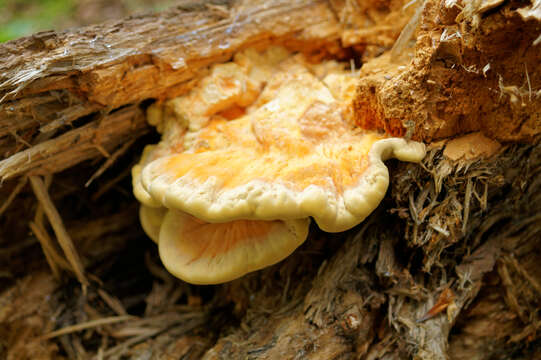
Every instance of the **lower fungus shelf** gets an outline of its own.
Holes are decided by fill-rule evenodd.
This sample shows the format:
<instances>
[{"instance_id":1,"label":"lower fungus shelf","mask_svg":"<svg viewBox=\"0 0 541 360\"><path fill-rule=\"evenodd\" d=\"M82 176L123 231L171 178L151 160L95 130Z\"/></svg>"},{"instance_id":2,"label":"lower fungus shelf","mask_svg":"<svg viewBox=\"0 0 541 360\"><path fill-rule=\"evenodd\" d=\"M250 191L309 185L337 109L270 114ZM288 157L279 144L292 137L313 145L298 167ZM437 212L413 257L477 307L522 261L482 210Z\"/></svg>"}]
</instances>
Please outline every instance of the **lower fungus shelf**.
<instances>
[{"instance_id":1,"label":"lower fungus shelf","mask_svg":"<svg viewBox=\"0 0 541 360\"><path fill-rule=\"evenodd\" d=\"M226 282L237 278L247 273L279 262L290 254L306 240L310 222L309 218L297 220L275 220L271 221L255 220L238 220L225 223L207 223L177 210L169 210L165 216L160 231L159 248L160 258L167 269L174 275L191 283L204 284L212 284Z\"/></svg>"}]
</instances>

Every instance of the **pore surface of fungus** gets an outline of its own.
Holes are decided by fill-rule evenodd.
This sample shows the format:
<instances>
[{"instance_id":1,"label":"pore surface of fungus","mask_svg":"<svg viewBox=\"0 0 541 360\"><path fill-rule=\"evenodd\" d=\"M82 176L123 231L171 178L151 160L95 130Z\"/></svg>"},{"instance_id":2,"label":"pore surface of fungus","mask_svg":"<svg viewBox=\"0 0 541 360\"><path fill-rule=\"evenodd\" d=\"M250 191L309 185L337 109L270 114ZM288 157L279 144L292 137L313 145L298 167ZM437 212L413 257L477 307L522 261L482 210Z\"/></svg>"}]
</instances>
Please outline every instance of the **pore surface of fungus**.
<instances>
[{"instance_id":1,"label":"pore surface of fungus","mask_svg":"<svg viewBox=\"0 0 541 360\"><path fill-rule=\"evenodd\" d=\"M190 282L203 283L223 282L280 261L305 240L310 216L324 231L335 232L347 230L361 222L379 203L387 190L389 175L383 160L393 157L407 161L420 161L425 152L424 145L357 129L352 119L350 102L355 92L356 78L333 62L316 65L307 64L302 57L289 55L282 48L272 48L262 54L250 49L237 55L232 63L213 66L208 76L187 95L169 101L162 107L154 106L149 109L149 120L162 134L162 142L146 147L140 163L133 169L134 194L142 203L141 220L146 233L159 244L160 256L167 268L175 275Z\"/></svg>"}]
</instances>

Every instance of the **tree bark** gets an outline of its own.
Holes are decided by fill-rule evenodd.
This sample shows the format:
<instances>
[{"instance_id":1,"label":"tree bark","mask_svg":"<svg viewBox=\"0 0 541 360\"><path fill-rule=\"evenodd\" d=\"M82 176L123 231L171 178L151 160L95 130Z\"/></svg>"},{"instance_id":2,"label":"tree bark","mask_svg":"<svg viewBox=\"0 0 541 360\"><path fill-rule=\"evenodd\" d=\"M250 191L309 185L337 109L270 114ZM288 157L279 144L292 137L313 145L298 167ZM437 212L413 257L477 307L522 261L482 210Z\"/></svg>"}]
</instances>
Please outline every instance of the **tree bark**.
<instances>
[{"instance_id":1,"label":"tree bark","mask_svg":"<svg viewBox=\"0 0 541 360\"><path fill-rule=\"evenodd\" d=\"M0 45L0 177L4 180L0 194L6 203L0 229L0 313L0 354L9 359L91 358L282 359L471 359L538 358L541 296L541 147L538 142L541 131L541 1L428 1L405 7L406 1L228 0L185 3L164 12L57 33L48 31ZM345 233L328 235L314 226L306 243L284 262L223 285L211 287L189 286L163 271L154 247L138 227L136 208L127 176L146 141L157 142L143 114L150 101L161 101L187 92L212 64L229 60L234 53L248 47L264 48L275 43L303 53L313 62L329 58L363 63L353 109L358 126L426 142L429 151L421 164L391 164L391 185L386 199L364 223ZM29 175L41 175L89 274L90 286L80 288L53 237L25 179ZM29 236L28 223L44 232ZM52 273L44 259L59 266ZM50 333L64 327L66 334ZM87 326L85 332L69 326Z\"/></svg>"}]
</instances>

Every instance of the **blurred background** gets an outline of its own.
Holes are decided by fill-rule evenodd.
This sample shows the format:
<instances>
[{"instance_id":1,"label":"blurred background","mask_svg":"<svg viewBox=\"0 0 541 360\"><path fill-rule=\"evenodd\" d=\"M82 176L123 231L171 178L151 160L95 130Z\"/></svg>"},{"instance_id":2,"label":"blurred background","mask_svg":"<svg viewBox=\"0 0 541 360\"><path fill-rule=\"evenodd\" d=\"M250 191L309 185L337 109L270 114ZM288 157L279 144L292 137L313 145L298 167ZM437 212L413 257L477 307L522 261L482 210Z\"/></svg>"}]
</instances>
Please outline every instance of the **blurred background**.
<instances>
[{"instance_id":1,"label":"blurred background","mask_svg":"<svg viewBox=\"0 0 541 360\"><path fill-rule=\"evenodd\" d=\"M49 30L63 30L68 28L103 22L107 20L118 19L133 15L163 10L179 1L171 0L0 0L0 43L40 31Z\"/></svg>"}]
</instances>

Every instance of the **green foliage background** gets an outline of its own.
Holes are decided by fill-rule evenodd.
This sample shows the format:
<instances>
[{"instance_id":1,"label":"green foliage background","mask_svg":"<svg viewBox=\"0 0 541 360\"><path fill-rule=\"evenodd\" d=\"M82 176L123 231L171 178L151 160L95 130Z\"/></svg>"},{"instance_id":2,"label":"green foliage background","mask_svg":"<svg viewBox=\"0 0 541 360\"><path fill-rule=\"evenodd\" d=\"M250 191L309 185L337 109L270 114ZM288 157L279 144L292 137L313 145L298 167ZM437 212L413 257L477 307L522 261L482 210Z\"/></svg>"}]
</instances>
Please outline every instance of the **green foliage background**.
<instances>
[{"instance_id":1,"label":"green foliage background","mask_svg":"<svg viewBox=\"0 0 541 360\"><path fill-rule=\"evenodd\" d=\"M43 0L39 1L33 0L0 0L0 42L23 36L38 31L55 27L55 19L68 17L73 10L75 0Z\"/></svg>"},{"instance_id":2,"label":"green foliage background","mask_svg":"<svg viewBox=\"0 0 541 360\"><path fill-rule=\"evenodd\" d=\"M175 0L0 0L0 43L40 31L49 30L62 30L70 27L79 26L95 23L114 18L120 18L137 13L161 10L175 3Z\"/></svg>"}]
</instances>

